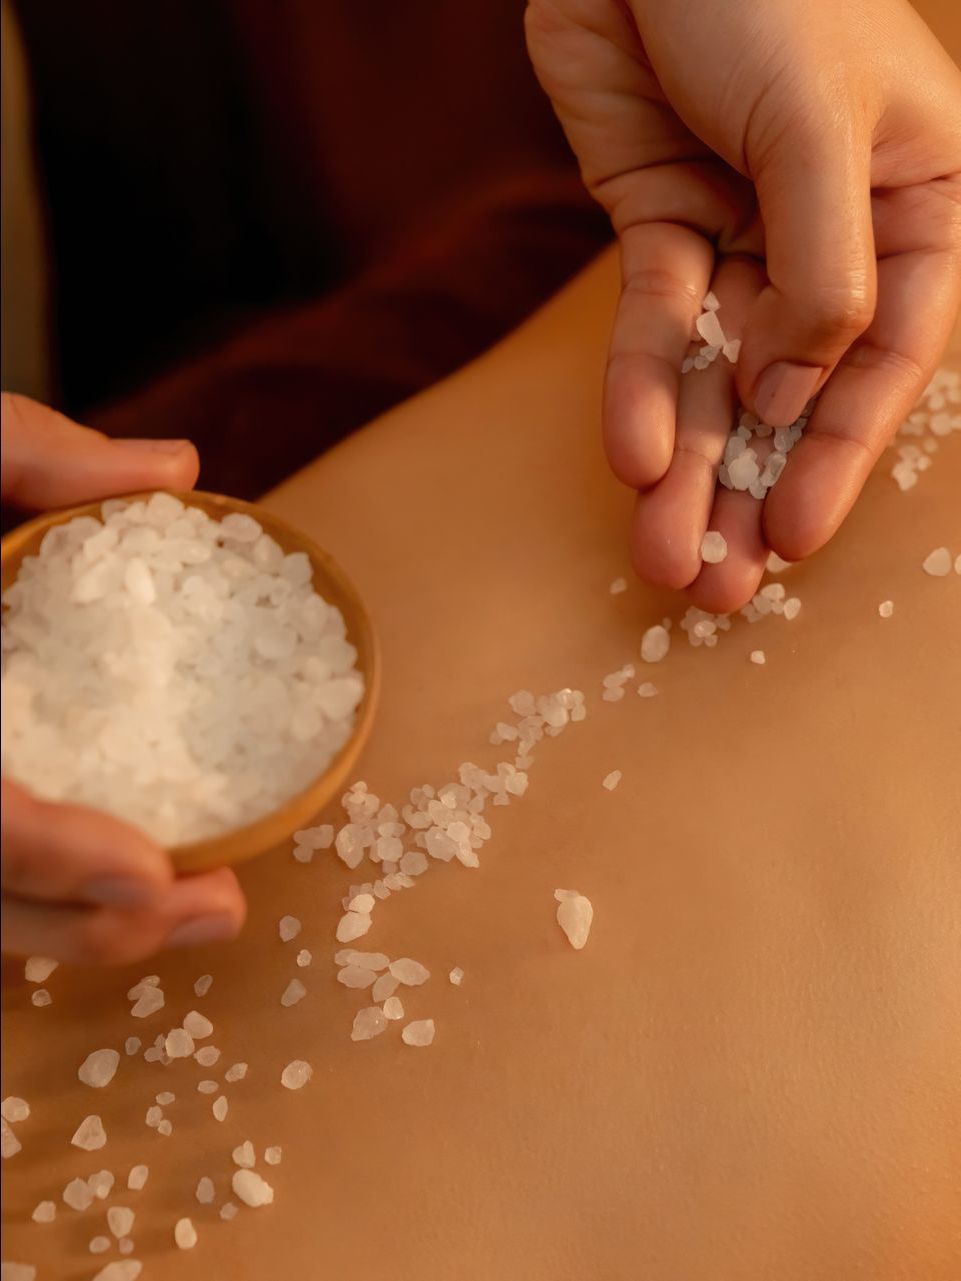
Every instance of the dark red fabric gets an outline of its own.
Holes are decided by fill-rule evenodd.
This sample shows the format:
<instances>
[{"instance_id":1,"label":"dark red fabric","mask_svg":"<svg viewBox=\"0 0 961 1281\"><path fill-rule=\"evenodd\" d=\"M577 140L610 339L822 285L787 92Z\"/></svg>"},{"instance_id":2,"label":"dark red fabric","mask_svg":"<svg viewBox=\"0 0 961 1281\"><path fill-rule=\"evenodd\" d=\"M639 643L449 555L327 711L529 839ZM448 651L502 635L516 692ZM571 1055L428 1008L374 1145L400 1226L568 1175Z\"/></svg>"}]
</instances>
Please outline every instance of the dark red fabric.
<instances>
[{"instance_id":1,"label":"dark red fabric","mask_svg":"<svg viewBox=\"0 0 961 1281\"><path fill-rule=\"evenodd\" d=\"M247 496L259 493L368 418L454 369L511 328L594 254L609 236L605 220L583 191L562 136L530 70L523 44L521 0L341 0L170 0L152 7L119 0L24 0L19 10L34 87L38 152L48 202L56 281L57 346L63 407L113 434L191 436L202 446L205 485Z\"/></svg>"}]
</instances>

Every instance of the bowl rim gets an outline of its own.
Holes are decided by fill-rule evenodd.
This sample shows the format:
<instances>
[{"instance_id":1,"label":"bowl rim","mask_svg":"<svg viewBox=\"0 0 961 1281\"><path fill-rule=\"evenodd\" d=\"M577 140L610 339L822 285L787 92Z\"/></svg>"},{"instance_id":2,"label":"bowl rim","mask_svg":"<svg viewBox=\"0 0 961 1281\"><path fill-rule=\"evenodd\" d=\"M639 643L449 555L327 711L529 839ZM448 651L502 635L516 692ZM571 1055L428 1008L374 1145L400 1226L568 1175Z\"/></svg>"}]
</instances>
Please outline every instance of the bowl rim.
<instances>
[{"instance_id":1,"label":"bowl rim","mask_svg":"<svg viewBox=\"0 0 961 1281\"><path fill-rule=\"evenodd\" d=\"M154 493L167 493L186 504L227 515L234 511L251 516L288 551L299 550L310 556L314 589L327 601L324 585L333 586L336 600L328 601L341 610L347 629L347 638L358 652L357 666L364 676L365 686L350 736L322 773L272 811L246 824L201 840L166 847L178 871L189 872L236 864L260 855L287 840L321 811L344 785L370 735L380 693L381 675L380 645L371 617L354 583L333 556L302 531L262 505L203 490L152 490L106 496L91 502L50 510L20 524L2 538L0 554L5 591L8 571L12 565L14 576L33 539L79 516L92 515L102 520L102 504L110 501L132 502L148 500Z\"/></svg>"}]
</instances>

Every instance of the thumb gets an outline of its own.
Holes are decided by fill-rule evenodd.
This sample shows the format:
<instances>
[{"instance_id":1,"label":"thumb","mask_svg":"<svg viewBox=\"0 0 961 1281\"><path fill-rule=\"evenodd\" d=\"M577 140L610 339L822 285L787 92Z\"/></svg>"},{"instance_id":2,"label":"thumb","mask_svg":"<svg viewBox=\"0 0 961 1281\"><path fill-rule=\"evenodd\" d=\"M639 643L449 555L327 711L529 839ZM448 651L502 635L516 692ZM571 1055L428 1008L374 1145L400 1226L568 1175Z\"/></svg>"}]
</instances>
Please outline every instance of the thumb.
<instances>
[{"instance_id":1,"label":"thumb","mask_svg":"<svg viewBox=\"0 0 961 1281\"><path fill-rule=\"evenodd\" d=\"M788 426L800 416L808 400L818 392L844 353L872 321L876 295L876 266L871 207L869 139L839 124L814 134L802 128L786 131L753 175L764 229L769 284L761 293L746 326L738 369L738 390L742 400L771 426Z\"/></svg>"},{"instance_id":2,"label":"thumb","mask_svg":"<svg viewBox=\"0 0 961 1281\"><path fill-rule=\"evenodd\" d=\"M89 428L79 426L57 412L26 397L2 393L2 499L24 508L45 509L146 489L189 489L195 484L199 468L198 454L190 441L111 439Z\"/></svg>"}]
</instances>

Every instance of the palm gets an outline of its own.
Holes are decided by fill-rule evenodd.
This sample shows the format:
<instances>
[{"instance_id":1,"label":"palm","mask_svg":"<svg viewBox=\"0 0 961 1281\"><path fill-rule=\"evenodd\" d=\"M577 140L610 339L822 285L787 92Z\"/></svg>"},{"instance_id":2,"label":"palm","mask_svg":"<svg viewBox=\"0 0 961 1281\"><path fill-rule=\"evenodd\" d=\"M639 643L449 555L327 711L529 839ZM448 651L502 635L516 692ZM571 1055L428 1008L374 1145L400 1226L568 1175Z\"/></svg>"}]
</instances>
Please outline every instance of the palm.
<instances>
[{"instance_id":1,"label":"palm","mask_svg":"<svg viewBox=\"0 0 961 1281\"><path fill-rule=\"evenodd\" d=\"M957 306L961 141L907 113L891 142L846 146L826 182L814 155L805 158L795 49L745 38L743 23L763 7L732 1L724 22L694 26L680 19L697 4L657 6L657 21L643 41L632 18L616 0L546 0L528 10L528 39L536 70L562 121L592 194L607 208L622 245L623 286L606 379L604 429L609 458L617 475L639 492L631 547L639 574L652 581L691 589L697 604L716 611L735 609L755 591L770 547L791 560L806 555L831 537L853 502L877 456L916 398L942 350ZM824 276L821 334L814 325L812 365L824 364L818 408L781 481L764 502L714 485L738 400L754 408L758 378L792 341L789 305L815 271ZM701 301L710 288L720 298L725 333L745 339L736 371L724 361L681 376L680 370ZM813 243L812 228L819 220L829 225L860 221L864 235L836 244ZM701 565L700 541L708 527L724 534L730 551L722 565ZM805 199L797 199L784 170L805 171ZM759 42L764 51L763 75L751 63ZM762 9L777 29L779 0ZM863 190L862 208L850 193Z\"/></svg>"}]
</instances>

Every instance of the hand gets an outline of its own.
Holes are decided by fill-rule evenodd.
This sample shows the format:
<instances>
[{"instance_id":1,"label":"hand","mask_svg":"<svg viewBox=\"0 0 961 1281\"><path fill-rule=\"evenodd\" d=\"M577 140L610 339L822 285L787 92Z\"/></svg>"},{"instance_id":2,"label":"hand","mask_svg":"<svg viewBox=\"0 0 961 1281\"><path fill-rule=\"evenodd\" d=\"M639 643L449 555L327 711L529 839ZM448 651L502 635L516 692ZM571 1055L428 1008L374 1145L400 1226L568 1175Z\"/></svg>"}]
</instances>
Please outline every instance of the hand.
<instances>
[{"instance_id":1,"label":"hand","mask_svg":"<svg viewBox=\"0 0 961 1281\"><path fill-rule=\"evenodd\" d=\"M67 961L123 963L138 960L165 946L189 945L234 936L244 921L245 903L234 874L227 869L177 880L169 855L139 830L108 815L79 806L44 802L5 778L2 783L2 929L4 951L23 955L36 954ZM147 488L189 489L199 473L196 450L186 441L113 441L25 398L4 393L2 408L3 500L34 508L63 505Z\"/></svg>"},{"instance_id":2,"label":"hand","mask_svg":"<svg viewBox=\"0 0 961 1281\"><path fill-rule=\"evenodd\" d=\"M906 0L730 0L721 6L702 0L528 0L527 37L535 68L569 137L589 189L609 212L622 249L622 287L605 378L604 431L608 456L618 478L639 491L631 542L638 574L658 584L688 588L700 607L726 613L756 592L769 547L793 562L817 550L838 530L884 446L919 396L947 341L961 294L961 75ZM824 389L807 429L765 502L714 485L737 400L774 426L789 424ZM697 314L709 288L719 297L724 332L744 340L736 370L720 358L706 370L679 375ZM708 527L723 532L730 551L722 564L702 566L698 546Z\"/></svg>"}]
</instances>

